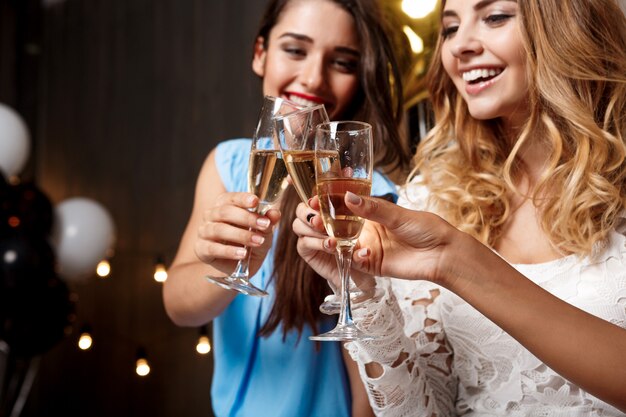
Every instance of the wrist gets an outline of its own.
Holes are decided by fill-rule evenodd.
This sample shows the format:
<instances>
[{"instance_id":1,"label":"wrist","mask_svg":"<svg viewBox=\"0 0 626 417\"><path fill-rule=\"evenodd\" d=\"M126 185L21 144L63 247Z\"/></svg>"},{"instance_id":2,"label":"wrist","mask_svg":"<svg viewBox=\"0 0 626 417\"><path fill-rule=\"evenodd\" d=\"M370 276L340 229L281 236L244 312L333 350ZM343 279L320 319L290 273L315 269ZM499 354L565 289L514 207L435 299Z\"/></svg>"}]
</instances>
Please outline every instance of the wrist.
<instances>
[{"instance_id":1,"label":"wrist","mask_svg":"<svg viewBox=\"0 0 626 417\"><path fill-rule=\"evenodd\" d=\"M437 275L437 283L462 296L464 292L470 291L470 287L480 283L480 278L488 275L494 258L500 259L491 249L470 235L455 228L450 237L449 242L441 257L439 272Z\"/></svg>"}]
</instances>

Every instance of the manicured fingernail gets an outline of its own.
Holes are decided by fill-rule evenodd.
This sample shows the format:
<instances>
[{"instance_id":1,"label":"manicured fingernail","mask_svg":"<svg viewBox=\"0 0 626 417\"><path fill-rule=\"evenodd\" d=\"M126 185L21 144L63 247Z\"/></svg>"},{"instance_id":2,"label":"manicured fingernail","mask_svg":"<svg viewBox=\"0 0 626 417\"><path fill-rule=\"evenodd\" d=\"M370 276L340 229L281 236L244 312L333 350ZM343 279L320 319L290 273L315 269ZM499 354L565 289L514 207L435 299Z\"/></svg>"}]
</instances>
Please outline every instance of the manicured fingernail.
<instances>
[{"instance_id":1,"label":"manicured fingernail","mask_svg":"<svg viewBox=\"0 0 626 417\"><path fill-rule=\"evenodd\" d=\"M306 219L309 224L314 216L315 218L315 214L313 213L309 213L306 218Z\"/></svg>"},{"instance_id":2,"label":"manicured fingernail","mask_svg":"<svg viewBox=\"0 0 626 417\"><path fill-rule=\"evenodd\" d=\"M357 255L361 258L366 258L369 254L369 250L367 248L363 248L357 251Z\"/></svg>"},{"instance_id":3,"label":"manicured fingernail","mask_svg":"<svg viewBox=\"0 0 626 417\"><path fill-rule=\"evenodd\" d=\"M249 196L246 200L248 205L253 205L256 201L256 196Z\"/></svg>"},{"instance_id":4,"label":"manicured fingernail","mask_svg":"<svg viewBox=\"0 0 626 417\"><path fill-rule=\"evenodd\" d=\"M244 258L246 256L247 252L247 250L243 248L238 248L235 253L237 257L242 258Z\"/></svg>"},{"instance_id":5,"label":"manicured fingernail","mask_svg":"<svg viewBox=\"0 0 626 417\"><path fill-rule=\"evenodd\" d=\"M324 248L328 249L332 248L330 246L330 241L327 239L323 241L323 244Z\"/></svg>"},{"instance_id":6,"label":"manicured fingernail","mask_svg":"<svg viewBox=\"0 0 626 417\"><path fill-rule=\"evenodd\" d=\"M362 203L362 199L357 195L349 191L347 192L346 193L346 200L352 204L356 205L360 205Z\"/></svg>"},{"instance_id":7,"label":"manicured fingernail","mask_svg":"<svg viewBox=\"0 0 626 417\"><path fill-rule=\"evenodd\" d=\"M269 225L270 224L270 220L266 218L258 218L256 222L257 225L262 228L267 228Z\"/></svg>"},{"instance_id":8,"label":"manicured fingernail","mask_svg":"<svg viewBox=\"0 0 626 417\"><path fill-rule=\"evenodd\" d=\"M265 238L261 236L257 235L253 235L251 238L252 242L259 244L262 244L264 242Z\"/></svg>"}]
</instances>

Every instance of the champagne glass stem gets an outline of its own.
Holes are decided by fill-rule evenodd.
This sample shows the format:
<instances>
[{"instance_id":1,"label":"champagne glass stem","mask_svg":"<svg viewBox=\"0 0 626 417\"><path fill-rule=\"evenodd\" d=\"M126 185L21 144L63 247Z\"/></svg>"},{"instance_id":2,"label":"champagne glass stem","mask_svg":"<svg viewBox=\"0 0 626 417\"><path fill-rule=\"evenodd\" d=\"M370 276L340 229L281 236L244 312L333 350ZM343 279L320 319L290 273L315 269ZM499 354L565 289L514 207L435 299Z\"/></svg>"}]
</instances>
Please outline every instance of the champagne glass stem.
<instances>
[{"instance_id":1,"label":"champagne glass stem","mask_svg":"<svg viewBox=\"0 0 626 417\"><path fill-rule=\"evenodd\" d=\"M249 264L251 256L251 250L247 247L243 247L246 251L246 255L244 259L239 260L236 266L235 270L230 277L237 278L248 278L249 274Z\"/></svg>"},{"instance_id":2,"label":"champagne glass stem","mask_svg":"<svg viewBox=\"0 0 626 417\"><path fill-rule=\"evenodd\" d=\"M341 305L339 315L338 323L340 326L353 325L353 321L352 317L350 293L349 289L350 285L350 273L354 244L342 244L340 241L337 248L338 256L336 257L338 266L341 285L340 293L341 295Z\"/></svg>"},{"instance_id":3,"label":"champagne glass stem","mask_svg":"<svg viewBox=\"0 0 626 417\"><path fill-rule=\"evenodd\" d=\"M246 254L245 258L240 260L237 264L235 270L231 276L231 277L236 278L243 278L247 280L249 277L249 264L251 257L251 249L245 245L244 248L246 250ZM255 211L263 216L270 209L271 205L261 202L256 209L250 209L250 211ZM251 227L247 230L253 230Z\"/></svg>"}]
</instances>

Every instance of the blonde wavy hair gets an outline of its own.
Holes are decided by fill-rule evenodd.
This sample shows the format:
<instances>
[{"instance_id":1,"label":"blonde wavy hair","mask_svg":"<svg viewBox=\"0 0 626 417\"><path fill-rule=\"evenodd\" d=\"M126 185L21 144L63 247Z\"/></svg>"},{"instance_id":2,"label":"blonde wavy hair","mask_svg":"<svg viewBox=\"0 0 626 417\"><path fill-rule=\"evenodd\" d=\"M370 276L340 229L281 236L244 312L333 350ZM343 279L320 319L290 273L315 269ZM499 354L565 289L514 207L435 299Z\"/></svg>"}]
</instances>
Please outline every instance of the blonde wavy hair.
<instances>
[{"instance_id":1,"label":"blonde wavy hair","mask_svg":"<svg viewBox=\"0 0 626 417\"><path fill-rule=\"evenodd\" d=\"M427 78L436 122L434 127L419 145L414 158L414 172L431 191L430 202L437 212L460 229L493 247L501 233L503 225L511 215L511 199L524 168L518 155L523 143L539 138L551 150L549 162L530 198L541 211L541 225L554 247L562 253L592 255L595 244L603 242L618 222L626 201L626 18L615 0L518 0L520 29L527 56L528 95L530 114L516 141L506 141L500 120L483 121L472 118L464 101L445 72L441 60L442 36L438 41Z\"/></svg>"}]
</instances>

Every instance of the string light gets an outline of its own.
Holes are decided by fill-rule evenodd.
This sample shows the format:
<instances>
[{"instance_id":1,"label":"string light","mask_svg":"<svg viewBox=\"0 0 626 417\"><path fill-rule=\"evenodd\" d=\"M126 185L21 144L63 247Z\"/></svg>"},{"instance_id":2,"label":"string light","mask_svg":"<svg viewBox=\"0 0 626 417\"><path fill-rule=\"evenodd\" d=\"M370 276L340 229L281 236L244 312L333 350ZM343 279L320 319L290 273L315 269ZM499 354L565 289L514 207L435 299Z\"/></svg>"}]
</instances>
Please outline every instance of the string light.
<instances>
[{"instance_id":1,"label":"string light","mask_svg":"<svg viewBox=\"0 0 626 417\"><path fill-rule=\"evenodd\" d=\"M154 275L153 274L155 281L156 281L161 283L166 281L167 279L167 270L163 260L162 257L158 256L155 264Z\"/></svg>"},{"instance_id":2,"label":"string light","mask_svg":"<svg viewBox=\"0 0 626 417\"><path fill-rule=\"evenodd\" d=\"M91 330L89 325L85 325L81 328L80 335L78 341L78 347L82 350L86 350L90 349L93 343L93 340L91 334Z\"/></svg>"},{"instance_id":3,"label":"string light","mask_svg":"<svg viewBox=\"0 0 626 417\"><path fill-rule=\"evenodd\" d=\"M145 349L139 347L137 354L136 367L136 371L137 375L142 376L147 376L150 372L150 368L145 350Z\"/></svg>"},{"instance_id":4,"label":"string light","mask_svg":"<svg viewBox=\"0 0 626 417\"><path fill-rule=\"evenodd\" d=\"M10 216L7 221L10 227L15 228L19 227L19 226L21 222L20 218L16 216Z\"/></svg>"},{"instance_id":5,"label":"string light","mask_svg":"<svg viewBox=\"0 0 626 417\"><path fill-rule=\"evenodd\" d=\"M103 278L104 278L108 277L111 271L111 269L109 261L105 259L105 260L100 261L97 266L96 271L97 275Z\"/></svg>"},{"instance_id":6,"label":"string light","mask_svg":"<svg viewBox=\"0 0 626 417\"><path fill-rule=\"evenodd\" d=\"M137 350L135 364L135 372L138 376L143 377L149 375L151 371L151 367L147 357L145 348L141 347ZM212 348L210 339L208 333L208 325L199 327L199 336L197 340L196 349L197 353L201 355L205 355L211 352ZM91 349L94 342L92 335L91 327L86 324L80 330L80 334L77 341L78 347L84 351ZM157 256L154 266L154 280L161 283L167 280L167 270L162 257ZM97 266L96 271L99 277L105 277L110 274L111 268L109 261L109 255L107 259L103 259Z\"/></svg>"},{"instance_id":7,"label":"string light","mask_svg":"<svg viewBox=\"0 0 626 417\"><path fill-rule=\"evenodd\" d=\"M211 346L210 341L208 335L208 331L207 326L202 326L200 329L200 334L196 348L196 351L200 354L204 354L202 355L209 353L211 350Z\"/></svg>"}]
</instances>

